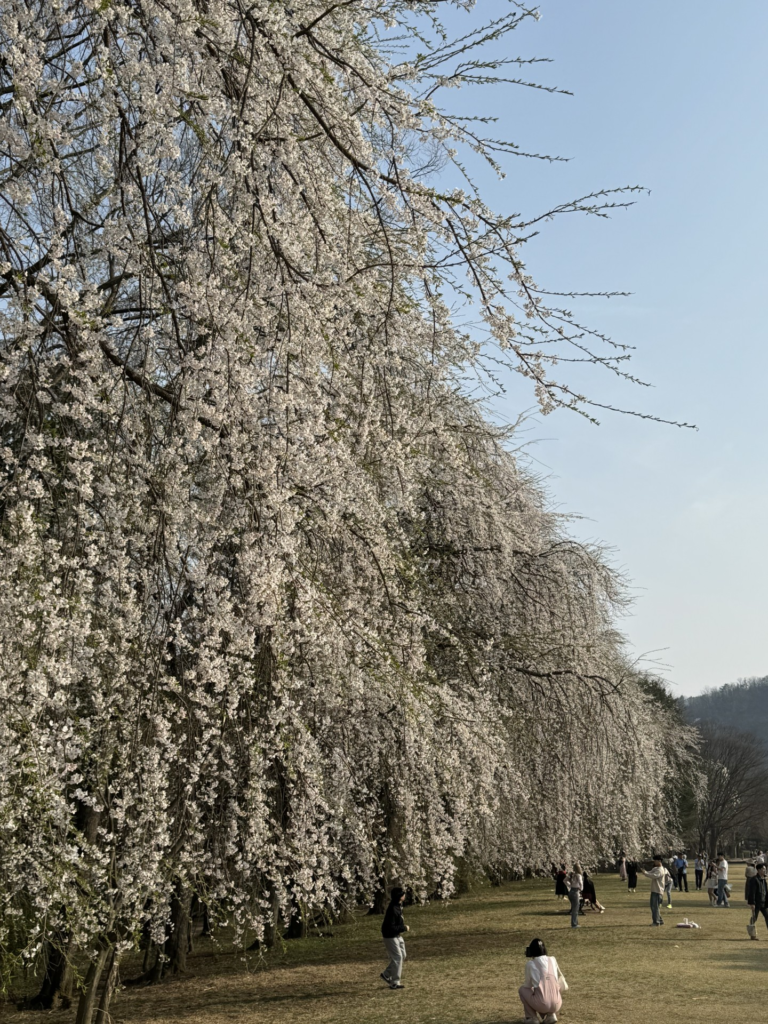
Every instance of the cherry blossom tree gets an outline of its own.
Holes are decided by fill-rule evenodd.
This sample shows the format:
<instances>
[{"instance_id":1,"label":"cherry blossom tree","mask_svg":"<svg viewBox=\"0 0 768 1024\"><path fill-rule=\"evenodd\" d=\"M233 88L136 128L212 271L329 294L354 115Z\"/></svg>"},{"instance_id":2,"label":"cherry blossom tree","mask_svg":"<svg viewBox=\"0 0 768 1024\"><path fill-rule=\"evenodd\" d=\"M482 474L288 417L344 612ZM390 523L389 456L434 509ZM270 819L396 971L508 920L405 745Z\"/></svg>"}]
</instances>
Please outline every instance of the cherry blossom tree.
<instances>
[{"instance_id":1,"label":"cherry blossom tree","mask_svg":"<svg viewBox=\"0 0 768 1024\"><path fill-rule=\"evenodd\" d=\"M624 351L544 304L519 255L532 223L494 215L471 186L443 191L428 172L468 147L493 162L517 151L437 106L440 89L460 81L509 79L508 61L484 62L474 51L534 15L523 4L451 45L436 22L437 4L394 1L246 5L238 1L8 0L0 12L0 331L2 499L0 623L0 826L3 844L0 943L6 985L22 965L45 959L42 1003L50 1003L70 969L79 972L78 1024L105 1021L122 954L143 940L152 943L151 975L184 968L192 900L267 943L280 925L347 902L368 901L393 876L406 878L417 894L451 893L457 859L520 868L558 849L594 859L617 846L664 842L656 811L679 739L628 666L614 622L623 588L599 551L579 545L463 385L488 345L531 382L543 412L563 405L590 414L590 401L553 374L569 353L624 375ZM476 305L486 336L457 329L448 306L461 294ZM597 214L625 197L594 195L567 207ZM398 51L397 34L417 42Z\"/></svg>"}]
</instances>

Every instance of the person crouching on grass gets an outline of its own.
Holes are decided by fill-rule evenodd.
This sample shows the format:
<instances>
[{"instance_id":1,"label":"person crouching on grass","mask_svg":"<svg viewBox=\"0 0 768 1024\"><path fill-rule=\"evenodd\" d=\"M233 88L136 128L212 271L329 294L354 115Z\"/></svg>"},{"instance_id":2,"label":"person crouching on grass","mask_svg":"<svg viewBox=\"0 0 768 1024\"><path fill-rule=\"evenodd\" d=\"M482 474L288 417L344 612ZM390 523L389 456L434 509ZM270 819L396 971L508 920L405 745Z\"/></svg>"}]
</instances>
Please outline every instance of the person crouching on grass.
<instances>
[{"instance_id":1,"label":"person crouching on grass","mask_svg":"<svg viewBox=\"0 0 768 1024\"><path fill-rule=\"evenodd\" d=\"M568 985L554 957L548 956L544 943L539 939L533 939L524 954L530 959L526 964L524 985L519 988L519 995L524 1007L526 1024L539 1024L539 1014L544 1015L542 1024L556 1024L557 1016L562 1004L562 993L568 990Z\"/></svg>"},{"instance_id":2,"label":"person crouching on grass","mask_svg":"<svg viewBox=\"0 0 768 1024\"><path fill-rule=\"evenodd\" d=\"M386 969L380 976L392 989L400 989L404 988L401 982L403 964L406 958L406 951L403 933L409 931L409 927L404 923L402 910L402 906L405 900L405 891L399 887L394 887L391 891L389 904L385 913L382 929L382 934L390 961Z\"/></svg>"}]
</instances>

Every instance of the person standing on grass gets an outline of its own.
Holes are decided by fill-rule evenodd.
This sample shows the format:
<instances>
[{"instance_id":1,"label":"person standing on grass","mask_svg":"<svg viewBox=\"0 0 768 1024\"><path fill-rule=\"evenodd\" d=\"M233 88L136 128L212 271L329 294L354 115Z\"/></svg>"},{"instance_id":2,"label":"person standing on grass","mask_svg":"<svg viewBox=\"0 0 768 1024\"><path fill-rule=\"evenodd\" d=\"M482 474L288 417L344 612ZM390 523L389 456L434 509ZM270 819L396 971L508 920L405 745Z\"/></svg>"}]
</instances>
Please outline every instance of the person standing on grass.
<instances>
[{"instance_id":1,"label":"person standing on grass","mask_svg":"<svg viewBox=\"0 0 768 1024\"><path fill-rule=\"evenodd\" d=\"M581 894L583 890L583 883L582 868L577 861L573 866L573 870L569 879L569 897L571 908L571 927L575 928L579 927L579 923L578 918L579 914Z\"/></svg>"},{"instance_id":2,"label":"person standing on grass","mask_svg":"<svg viewBox=\"0 0 768 1024\"><path fill-rule=\"evenodd\" d=\"M402 910L402 906L405 900L405 891L400 887L394 887L391 891L390 902L386 910L381 930L387 952L390 958L388 966L380 976L392 989L400 989L404 988L401 982L403 965L406 958L406 951L403 934L409 930L409 926L404 923Z\"/></svg>"},{"instance_id":3,"label":"person standing on grass","mask_svg":"<svg viewBox=\"0 0 768 1024\"><path fill-rule=\"evenodd\" d=\"M627 859L623 851L622 851L620 855L619 862L619 877L621 881L627 881Z\"/></svg>"},{"instance_id":4,"label":"person standing on grass","mask_svg":"<svg viewBox=\"0 0 768 1024\"><path fill-rule=\"evenodd\" d=\"M672 888L677 889L676 857L670 857L666 866L670 874L671 878Z\"/></svg>"},{"instance_id":5,"label":"person standing on grass","mask_svg":"<svg viewBox=\"0 0 768 1024\"><path fill-rule=\"evenodd\" d=\"M756 860L752 859L747 859L745 867L745 901L749 904L749 884L752 878L754 878L757 874Z\"/></svg>"},{"instance_id":6,"label":"person standing on grass","mask_svg":"<svg viewBox=\"0 0 768 1024\"><path fill-rule=\"evenodd\" d=\"M751 925L747 928L751 939L757 940L756 927L756 922L759 914L762 914L768 928L768 885L766 881L766 865L764 861L756 865L756 873L754 877L750 878L747 884L747 901L752 912Z\"/></svg>"},{"instance_id":7,"label":"person standing on grass","mask_svg":"<svg viewBox=\"0 0 768 1024\"><path fill-rule=\"evenodd\" d=\"M661 857L655 857L653 861L653 867L649 872L642 868L640 869L643 874L651 879L651 883L650 904L652 916L652 926L659 926L664 924L660 911L662 899L665 890L666 880L669 873L663 865Z\"/></svg>"},{"instance_id":8,"label":"person standing on grass","mask_svg":"<svg viewBox=\"0 0 768 1024\"><path fill-rule=\"evenodd\" d=\"M714 861L710 861L708 865L705 883L704 884L708 894L710 905L714 906L716 902L716 896L718 884L717 873L717 866Z\"/></svg>"},{"instance_id":9,"label":"person standing on grass","mask_svg":"<svg viewBox=\"0 0 768 1024\"><path fill-rule=\"evenodd\" d=\"M569 894L569 889L567 883L567 872L565 863L561 863L556 876L556 884L555 893L558 898L563 898L567 899Z\"/></svg>"},{"instance_id":10,"label":"person standing on grass","mask_svg":"<svg viewBox=\"0 0 768 1024\"><path fill-rule=\"evenodd\" d=\"M638 865L634 858L631 858L626 861L627 883L629 893L635 893L637 886L637 881Z\"/></svg>"},{"instance_id":11,"label":"person standing on grass","mask_svg":"<svg viewBox=\"0 0 768 1024\"><path fill-rule=\"evenodd\" d=\"M695 862L695 872L696 888L699 892L702 888L704 874L707 864L706 859L703 853L699 852L696 857Z\"/></svg>"},{"instance_id":12,"label":"person standing on grass","mask_svg":"<svg viewBox=\"0 0 768 1024\"><path fill-rule=\"evenodd\" d=\"M526 1024L539 1024L539 1014L544 1015L541 1024L556 1024L557 1016L562 1004L562 993L568 990L568 986L555 958L547 955L546 947L540 939L533 939L524 954L529 958L526 964L524 985L519 988L519 995L523 1004Z\"/></svg>"},{"instance_id":13,"label":"person standing on grass","mask_svg":"<svg viewBox=\"0 0 768 1024\"><path fill-rule=\"evenodd\" d=\"M665 866L663 869L665 874L664 879L664 892L666 900L666 905L667 909L672 909L671 898L671 893L672 889L675 884L673 875Z\"/></svg>"},{"instance_id":14,"label":"person standing on grass","mask_svg":"<svg viewBox=\"0 0 768 1024\"><path fill-rule=\"evenodd\" d=\"M677 873L677 886L679 891L682 892L684 886L686 894L688 892L687 871L688 863L686 853L679 853L675 861L675 865Z\"/></svg>"},{"instance_id":15,"label":"person standing on grass","mask_svg":"<svg viewBox=\"0 0 768 1024\"><path fill-rule=\"evenodd\" d=\"M721 852L717 858L717 901L716 906L721 906L728 907L730 906L726 889L728 880L728 863L723 854Z\"/></svg>"}]
</instances>

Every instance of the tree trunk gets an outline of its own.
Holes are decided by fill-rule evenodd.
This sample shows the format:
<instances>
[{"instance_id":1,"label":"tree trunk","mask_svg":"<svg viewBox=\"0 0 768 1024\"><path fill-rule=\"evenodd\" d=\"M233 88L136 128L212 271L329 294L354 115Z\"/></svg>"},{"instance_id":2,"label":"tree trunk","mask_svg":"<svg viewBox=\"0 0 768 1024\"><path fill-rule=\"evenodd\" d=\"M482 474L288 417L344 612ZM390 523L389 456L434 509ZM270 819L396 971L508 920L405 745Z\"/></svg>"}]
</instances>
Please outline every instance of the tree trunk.
<instances>
[{"instance_id":1,"label":"tree trunk","mask_svg":"<svg viewBox=\"0 0 768 1024\"><path fill-rule=\"evenodd\" d=\"M354 922L355 918L353 907L346 901L340 905L338 910L332 915L332 923L340 925L349 924Z\"/></svg>"},{"instance_id":2,"label":"tree trunk","mask_svg":"<svg viewBox=\"0 0 768 1024\"><path fill-rule=\"evenodd\" d=\"M287 924L287 928L284 934L284 938L288 940L293 939L301 939L306 938L307 934L308 926L306 907L300 903L294 902L292 908L292 912Z\"/></svg>"},{"instance_id":3,"label":"tree trunk","mask_svg":"<svg viewBox=\"0 0 768 1024\"><path fill-rule=\"evenodd\" d=\"M253 943L249 946L249 950L257 950L261 948L272 949L275 945L277 940L280 911L277 893L273 888L270 896L271 906L271 911L268 919L265 923L264 930L263 939L255 939Z\"/></svg>"},{"instance_id":4,"label":"tree trunk","mask_svg":"<svg viewBox=\"0 0 768 1024\"><path fill-rule=\"evenodd\" d=\"M712 860L717 856L719 852L718 848L719 842L719 836L714 830L710 833L711 839L710 845Z\"/></svg>"},{"instance_id":5,"label":"tree trunk","mask_svg":"<svg viewBox=\"0 0 768 1024\"><path fill-rule=\"evenodd\" d=\"M86 975L84 987L79 1000L75 1024L92 1024L92 1020L97 1001L98 988L109 951L106 946L100 950L96 959L90 964Z\"/></svg>"},{"instance_id":6,"label":"tree trunk","mask_svg":"<svg viewBox=\"0 0 768 1024\"><path fill-rule=\"evenodd\" d=\"M142 967L142 974L147 975L149 968L151 957L153 952L156 952L156 948L153 942L149 941L145 949Z\"/></svg>"},{"instance_id":7,"label":"tree trunk","mask_svg":"<svg viewBox=\"0 0 768 1024\"><path fill-rule=\"evenodd\" d=\"M184 893L181 886L177 886L171 905L171 931L165 945L165 954L166 960L162 974L174 974L186 972L187 967L187 957L190 947L190 934L191 922L190 917L191 897L188 893Z\"/></svg>"},{"instance_id":8,"label":"tree trunk","mask_svg":"<svg viewBox=\"0 0 768 1024\"><path fill-rule=\"evenodd\" d=\"M367 915L383 915L387 909L388 901L385 880L383 876L374 894L373 904L369 910Z\"/></svg>"},{"instance_id":9,"label":"tree trunk","mask_svg":"<svg viewBox=\"0 0 768 1024\"><path fill-rule=\"evenodd\" d=\"M107 968L104 985L95 1016L95 1024L109 1024L110 1019L109 1008L117 983L119 975L119 959L116 950L113 948L110 955L109 964Z\"/></svg>"},{"instance_id":10,"label":"tree trunk","mask_svg":"<svg viewBox=\"0 0 768 1024\"><path fill-rule=\"evenodd\" d=\"M55 944L49 941L45 942L45 952L46 968L40 991L29 1003L29 1008L39 1010L49 1010L53 1008L55 1000L59 997L62 1008L66 1009L70 1006L73 993L73 972L69 959L71 940L64 941L64 936L56 936L61 941Z\"/></svg>"}]
</instances>

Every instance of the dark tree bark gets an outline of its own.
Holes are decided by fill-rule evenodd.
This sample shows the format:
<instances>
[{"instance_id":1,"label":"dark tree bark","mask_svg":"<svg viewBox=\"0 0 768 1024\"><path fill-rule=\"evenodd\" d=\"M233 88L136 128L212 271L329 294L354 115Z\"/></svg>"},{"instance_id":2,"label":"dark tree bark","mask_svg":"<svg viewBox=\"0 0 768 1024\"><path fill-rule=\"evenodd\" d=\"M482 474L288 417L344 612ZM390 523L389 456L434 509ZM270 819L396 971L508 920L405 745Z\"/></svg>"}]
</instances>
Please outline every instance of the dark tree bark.
<instances>
[{"instance_id":1,"label":"dark tree bark","mask_svg":"<svg viewBox=\"0 0 768 1024\"><path fill-rule=\"evenodd\" d=\"M287 923L287 927L283 937L287 940L307 938L308 924L306 908L298 903L294 903L292 909L291 915Z\"/></svg>"},{"instance_id":2,"label":"dark tree bark","mask_svg":"<svg viewBox=\"0 0 768 1024\"><path fill-rule=\"evenodd\" d=\"M257 950L261 948L272 949L276 943L279 927L279 903L277 894L273 889L270 896L271 906L271 913L265 925L263 940L255 939L253 943L247 948L250 950Z\"/></svg>"},{"instance_id":3,"label":"dark tree bark","mask_svg":"<svg viewBox=\"0 0 768 1024\"><path fill-rule=\"evenodd\" d=\"M383 915L386 910L388 902L388 896L384 877L382 875L379 885L374 893L373 903L367 915Z\"/></svg>"},{"instance_id":4,"label":"dark tree bark","mask_svg":"<svg viewBox=\"0 0 768 1024\"><path fill-rule=\"evenodd\" d=\"M104 977L104 983L96 1011L94 1024L110 1024L110 1018L109 1009L119 977L118 962L118 957L114 947L110 954Z\"/></svg>"},{"instance_id":5,"label":"dark tree bark","mask_svg":"<svg viewBox=\"0 0 768 1024\"><path fill-rule=\"evenodd\" d=\"M86 976L84 986L79 999L75 1024L92 1024L94 1012L96 1008L99 985L109 951L106 946L99 951L97 958L90 963Z\"/></svg>"},{"instance_id":6,"label":"dark tree bark","mask_svg":"<svg viewBox=\"0 0 768 1024\"><path fill-rule=\"evenodd\" d=\"M51 1010L58 996L62 1009L70 1008L73 992L73 972L69 959L71 944L63 935L57 935L55 941L46 941L44 951L46 967L40 991L28 1004L28 1009L41 1010Z\"/></svg>"},{"instance_id":7,"label":"dark tree bark","mask_svg":"<svg viewBox=\"0 0 768 1024\"><path fill-rule=\"evenodd\" d=\"M190 913L192 919L195 923L199 921L201 926L200 937L205 938L211 937L211 925L208 905L197 894L193 894Z\"/></svg>"},{"instance_id":8,"label":"dark tree bark","mask_svg":"<svg viewBox=\"0 0 768 1024\"><path fill-rule=\"evenodd\" d=\"M183 973L187 970L187 956L190 950L191 942L191 919L190 915L191 901L191 895L184 892L178 885L171 902L171 930L165 944L165 959L163 975Z\"/></svg>"}]
</instances>

